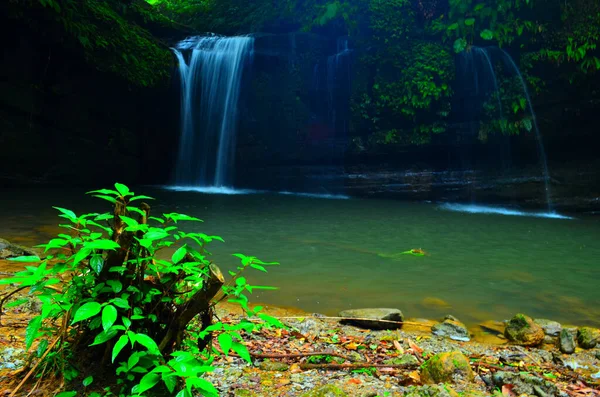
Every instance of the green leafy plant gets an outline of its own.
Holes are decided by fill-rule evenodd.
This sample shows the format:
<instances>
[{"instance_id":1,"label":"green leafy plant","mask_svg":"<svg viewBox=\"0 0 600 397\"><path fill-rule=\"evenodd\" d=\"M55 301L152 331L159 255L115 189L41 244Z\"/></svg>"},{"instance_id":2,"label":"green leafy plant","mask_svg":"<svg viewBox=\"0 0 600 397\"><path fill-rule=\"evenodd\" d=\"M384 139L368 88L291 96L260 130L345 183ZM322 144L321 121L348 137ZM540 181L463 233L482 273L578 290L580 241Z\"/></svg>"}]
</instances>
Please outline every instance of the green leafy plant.
<instances>
[{"instance_id":1,"label":"green leafy plant","mask_svg":"<svg viewBox=\"0 0 600 397\"><path fill-rule=\"evenodd\" d=\"M260 306L250 310L246 294L254 290L273 288L249 285L241 274L249 267L266 273L266 267L277 263L265 263L254 257L234 254L241 262L228 284L217 266L209 259L208 244L214 241L223 242L222 237L180 230L180 222L202 222L197 218L177 213L167 213L151 217L149 205L142 201L152 198L132 193L127 186L117 183L114 189L102 189L88 193L113 204L112 213L91 213L79 215L68 209L54 207L67 222L60 225L66 231L42 246L48 255L42 260L38 257L21 257L13 260L29 264L12 278L0 280L0 284L16 284L17 288L26 288L43 303L41 314L31 320L26 330L26 348L31 349L37 341L37 366L63 377L69 383L81 376L83 385L95 397L102 395L143 396L161 389L179 397L192 396L194 389L206 396L217 396L217 390L202 375L212 370L214 348L210 347L213 333L218 333L219 352L227 355L231 350L249 362L250 355L243 342L242 333L252 331L258 326L248 318L233 325L213 321L213 305L224 299L238 303L249 316L255 316L271 325L283 326L278 320L260 312ZM102 394L91 373L79 374L77 360L100 363L99 368L111 368L116 389L104 388ZM170 256L163 251L176 248Z\"/></svg>"}]
</instances>

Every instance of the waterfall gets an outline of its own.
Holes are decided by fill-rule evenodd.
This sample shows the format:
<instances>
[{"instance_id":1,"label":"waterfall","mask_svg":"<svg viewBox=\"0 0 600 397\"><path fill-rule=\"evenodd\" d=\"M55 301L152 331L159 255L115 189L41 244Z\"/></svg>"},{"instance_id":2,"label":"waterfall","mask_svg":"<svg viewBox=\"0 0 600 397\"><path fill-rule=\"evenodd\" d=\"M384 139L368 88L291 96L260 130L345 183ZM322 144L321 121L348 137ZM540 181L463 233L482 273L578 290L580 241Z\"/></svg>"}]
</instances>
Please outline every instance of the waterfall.
<instances>
[{"instance_id":1,"label":"waterfall","mask_svg":"<svg viewBox=\"0 0 600 397\"><path fill-rule=\"evenodd\" d=\"M544 186L547 204L549 211L552 211L550 184L550 176L548 167L546 154L537 122L537 118L535 113L533 107L528 88L521 72L512 58L506 51L501 49L500 51L507 66L511 67L520 80L527 102L529 111L531 116L536 137L536 141L542 165L542 169L544 178Z\"/></svg>"},{"instance_id":2,"label":"waterfall","mask_svg":"<svg viewBox=\"0 0 600 397\"><path fill-rule=\"evenodd\" d=\"M181 83L181 134L175 174L176 185L225 187L232 185L234 162L236 133L238 120L238 106L241 90L243 73L246 65L252 59L254 39L249 37L237 37L200 36L189 38L179 43L173 50L179 63L179 71Z\"/></svg>"},{"instance_id":3,"label":"waterfall","mask_svg":"<svg viewBox=\"0 0 600 397\"><path fill-rule=\"evenodd\" d=\"M339 37L337 40L337 52L327 58L327 94L328 102L329 122L334 131L338 130L338 108L340 104L337 103L336 96L339 95L338 92L347 90L351 79L350 72L350 62L349 57L352 52L349 48L347 37ZM341 131L345 134L347 127L347 123L344 116L342 122ZM345 73L340 75L340 70ZM346 111L347 109L342 109Z\"/></svg>"}]
</instances>

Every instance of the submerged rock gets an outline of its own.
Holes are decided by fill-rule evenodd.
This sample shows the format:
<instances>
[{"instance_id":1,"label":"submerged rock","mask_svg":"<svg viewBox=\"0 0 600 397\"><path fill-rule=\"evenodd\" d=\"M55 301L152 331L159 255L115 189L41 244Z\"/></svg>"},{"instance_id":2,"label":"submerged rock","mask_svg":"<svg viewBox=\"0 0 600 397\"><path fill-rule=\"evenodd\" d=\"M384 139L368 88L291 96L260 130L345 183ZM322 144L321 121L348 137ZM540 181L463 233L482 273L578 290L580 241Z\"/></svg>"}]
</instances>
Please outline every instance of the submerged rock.
<instances>
[{"instance_id":1,"label":"submerged rock","mask_svg":"<svg viewBox=\"0 0 600 397\"><path fill-rule=\"evenodd\" d=\"M22 256L34 256L38 254L34 250L14 244L4 239L0 238L0 259L5 259Z\"/></svg>"},{"instance_id":2,"label":"submerged rock","mask_svg":"<svg viewBox=\"0 0 600 397\"><path fill-rule=\"evenodd\" d=\"M544 319L535 319L534 322L539 325L543 329L545 334L552 337L558 337L561 332L562 328L561 324L555 321Z\"/></svg>"},{"instance_id":3,"label":"submerged rock","mask_svg":"<svg viewBox=\"0 0 600 397\"><path fill-rule=\"evenodd\" d=\"M577 341L580 347L587 349L591 349L595 347L600 341L600 330L594 328L588 327L583 327L578 329L577 334Z\"/></svg>"},{"instance_id":4,"label":"submerged rock","mask_svg":"<svg viewBox=\"0 0 600 397\"><path fill-rule=\"evenodd\" d=\"M343 324L353 325L364 328L380 330L391 329L397 329L401 328L404 317L401 311L397 309L383 308L366 308L364 309L354 309L341 311L338 316L345 318L340 322ZM383 321L376 321L378 320L385 320Z\"/></svg>"},{"instance_id":5,"label":"submerged rock","mask_svg":"<svg viewBox=\"0 0 600 397\"><path fill-rule=\"evenodd\" d=\"M474 378L474 374L470 366L468 358L460 352L456 351L437 354L423 364L423 368L421 376L422 380L426 383L433 384L447 382L454 382L461 380L472 381Z\"/></svg>"},{"instance_id":6,"label":"submerged rock","mask_svg":"<svg viewBox=\"0 0 600 397\"><path fill-rule=\"evenodd\" d=\"M535 346L540 344L544 341L545 331L529 317L523 314L517 314L508 322L505 331L505 336L511 341L524 346Z\"/></svg>"},{"instance_id":7,"label":"submerged rock","mask_svg":"<svg viewBox=\"0 0 600 397\"><path fill-rule=\"evenodd\" d=\"M466 342L470 340L469 332L465 325L452 316L447 316L442 323L438 323L432 327L432 332L434 335L447 337L454 340Z\"/></svg>"},{"instance_id":8,"label":"submerged rock","mask_svg":"<svg viewBox=\"0 0 600 397\"><path fill-rule=\"evenodd\" d=\"M559 342L559 347L560 351L566 354L570 354L574 353L575 349L575 339L573 334L566 329L562 329L560 333Z\"/></svg>"}]
</instances>

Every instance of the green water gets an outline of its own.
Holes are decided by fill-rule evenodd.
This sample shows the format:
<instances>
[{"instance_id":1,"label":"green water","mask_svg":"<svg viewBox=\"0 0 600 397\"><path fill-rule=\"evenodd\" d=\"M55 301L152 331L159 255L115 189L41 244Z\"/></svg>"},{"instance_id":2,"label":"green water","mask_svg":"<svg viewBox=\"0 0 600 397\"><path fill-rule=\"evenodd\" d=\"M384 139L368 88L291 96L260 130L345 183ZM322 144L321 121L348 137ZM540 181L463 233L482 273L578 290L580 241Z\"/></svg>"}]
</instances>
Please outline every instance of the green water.
<instances>
[{"instance_id":1,"label":"green water","mask_svg":"<svg viewBox=\"0 0 600 397\"><path fill-rule=\"evenodd\" d=\"M232 196L163 191L146 188L137 190L160 199L152 208L157 213L176 211L203 218L205 222L199 225L202 233L222 235L227 244L215 243L212 250L215 262L225 269L233 268L237 260L228 254L240 252L269 261L279 261L282 265L271 269L268 275L248 272L246 276L252 283L278 286L281 290L255 293L254 301L301 308L309 311L333 315L342 309L360 307L398 307L409 317L435 318L450 313L471 324L488 319L503 320L518 312L575 324L600 325L600 218L580 218L573 220L461 213L442 210L437 205L378 200L332 200L269 194L239 195ZM0 212L0 236L39 244L49 237L46 226L58 223L50 204L82 211L97 211L104 202L81 197L82 191L21 190L4 192ZM412 248L421 248L429 254L422 257L397 254ZM433 297L447 302L447 308L429 304Z\"/></svg>"}]
</instances>

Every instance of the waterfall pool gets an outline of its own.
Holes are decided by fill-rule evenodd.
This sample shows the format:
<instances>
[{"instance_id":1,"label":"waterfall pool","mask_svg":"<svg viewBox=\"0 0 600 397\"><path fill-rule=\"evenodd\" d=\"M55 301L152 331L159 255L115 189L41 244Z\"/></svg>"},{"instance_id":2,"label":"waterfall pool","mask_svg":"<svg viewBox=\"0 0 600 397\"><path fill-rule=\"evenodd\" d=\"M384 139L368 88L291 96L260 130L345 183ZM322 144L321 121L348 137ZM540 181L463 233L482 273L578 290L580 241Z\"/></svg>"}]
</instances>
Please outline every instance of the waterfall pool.
<instances>
[{"instance_id":1,"label":"waterfall pool","mask_svg":"<svg viewBox=\"0 0 600 397\"><path fill-rule=\"evenodd\" d=\"M277 291L257 291L251 299L255 302L298 307L308 311L334 315L341 309L363 307L397 307L409 317L437 318L450 312L469 325L486 319L503 320L518 312L572 324L600 326L600 218L577 215L576 219L555 219L530 216L507 216L497 213L471 213L448 210L437 204L358 199L334 200L290 194L260 193L241 195L207 194L191 191L176 191L145 187L133 190L158 198L152 203L153 213L179 212L202 218L204 223L182 223L184 230L195 230L224 237L225 244L216 242L210 247L215 262L225 270L234 269L237 259L229 255L238 252L281 263L266 274L248 271L245 275L252 284L279 286ZM51 205L68 208L80 213L109 209L107 203L84 195L84 189L58 190L32 189L4 190L0 216L0 237L26 246L43 243L62 230L56 227L60 220ZM401 253L419 247L428 253L423 258Z\"/></svg>"}]
</instances>

